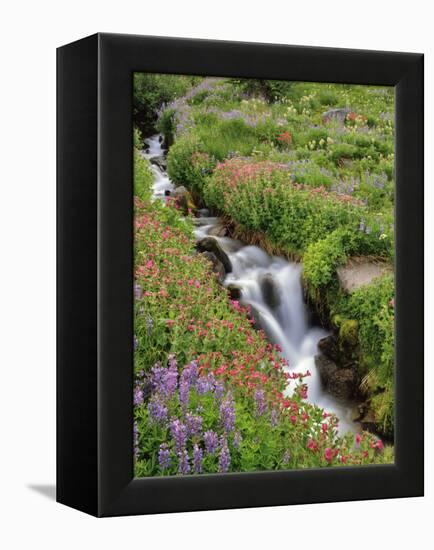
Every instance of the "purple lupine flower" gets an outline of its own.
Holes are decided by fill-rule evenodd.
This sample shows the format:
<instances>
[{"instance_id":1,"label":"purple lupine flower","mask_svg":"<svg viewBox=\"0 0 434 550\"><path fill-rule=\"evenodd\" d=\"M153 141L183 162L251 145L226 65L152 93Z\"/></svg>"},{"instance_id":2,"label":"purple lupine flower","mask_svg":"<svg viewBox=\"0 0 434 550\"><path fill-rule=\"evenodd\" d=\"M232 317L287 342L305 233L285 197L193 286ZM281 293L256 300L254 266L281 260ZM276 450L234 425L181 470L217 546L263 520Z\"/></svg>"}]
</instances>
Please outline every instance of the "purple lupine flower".
<instances>
[{"instance_id":1,"label":"purple lupine flower","mask_svg":"<svg viewBox=\"0 0 434 550\"><path fill-rule=\"evenodd\" d=\"M213 390L215 386L215 378L213 373L210 373L206 376L202 376L198 378L196 385L197 392L201 395L203 395L209 392L213 391Z\"/></svg>"},{"instance_id":2,"label":"purple lupine flower","mask_svg":"<svg viewBox=\"0 0 434 550\"><path fill-rule=\"evenodd\" d=\"M217 450L218 444L218 438L217 433L211 430L204 432L204 437L205 449L208 454L213 454Z\"/></svg>"},{"instance_id":3,"label":"purple lupine flower","mask_svg":"<svg viewBox=\"0 0 434 550\"><path fill-rule=\"evenodd\" d=\"M256 390L254 395L256 412L258 416L262 416L265 412L267 407L265 399L265 394L264 390L260 389Z\"/></svg>"},{"instance_id":4,"label":"purple lupine flower","mask_svg":"<svg viewBox=\"0 0 434 550\"><path fill-rule=\"evenodd\" d=\"M136 282L135 284L134 282L134 295L136 299L140 299L142 295L142 289L140 285Z\"/></svg>"},{"instance_id":5,"label":"purple lupine flower","mask_svg":"<svg viewBox=\"0 0 434 550\"><path fill-rule=\"evenodd\" d=\"M201 448L196 444L195 444L193 448L193 466L194 472L198 474L202 473L203 469L203 463L202 465L203 457L203 452Z\"/></svg>"},{"instance_id":6,"label":"purple lupine flower","mask_svg":"<svg viewBox=\"0 0 434 550\"><path fill-rule=\"evenodd\" d=\"M178 396L179 402L182 408L185 409L187 408L189 401L189 396L190 386L186 380L181 379L179 385L179 389Z\"/></svg>"},{"instance_id":7,"label":"purple lupine flower","mask_svg":"<svg viewBox=\"0 0 434 550\"><path fill-rule=\"evenodd\" d=\"M171 461L170 452L166 443L162 443L160 446L158 456L159 465L161 469L163 471L169 468L171 464Z\"/></svg>"},{"instance_id":8,"label":"purple lupine flower","mask_svg":"<svg viewBox=\"0 0 434 550\"><path fill-rule=\"evenodd\" d=\"M137 385L134 389L134 396L133 403L134 401L134 406L138 406L142 405L144 400L144 396L143 389L139 386Z\"/></svg>"},{"instance_id":9,"label":"purple lupine flower","mask_svg":"<svg viewBox=\"0 0 434 550\"><path fill-rule=\"evenodd\" d=\"M178 454L182 451L185 446L187 438L187 430L185 425L178 419L174 419L170 424L170 429L171 435L175 443L175 450Z\"/></svg>"},{"instance_id":10,"label":"purple lupine flower","mask_svg":"<svg viewBox=\"0 0 434 550\"><path fill-rule=\"evenodd\" d=\"M223 426L226 432L229 432L233 430L235 426L235 410L232 396L229 393L222 402L220 406L220 419Z\"/></svg>"},{"instance_id":11,"label":"purple lupine flower","mask_svg":"<svg viewBox=\"0 0 434 550\"><path fill-rule=\"evenodd\" d=\"M241 433L238 431L236 431L234 435L233 442L233 446L237 449L239 449L239 447L243 439Z\"/></svg>"},{"instance_id":12,"label":"purple lupine flower","mask_svg":"<svg viewBox=\"0 0 434 550\"><path fill-rule=\"evenodd\" d=\"M181 381L183 381L187 382L190 386L194 386L197 380L198 374L198 365L197 361L194 360L185 366L181 374Z\"/></svg>"},{"instance_id":13,"label":"purple lupine flower","mask_svg":"<svg viewBox=\"0 0 434 550\"><path fill-rule=\"evenodd\" d=\"M224 383L221 381L217 381L215 384L214 392L215 396L216 399L219 400L222 398L225 390Z\"/></svg>"},{"instance_id":14,"label":"purple lupine flower","mask_svg":"<svg viewBox=\"0 0 434 550\"><path fill-rule=\"evenodd\" d=\"M200 435L202 428L202 421L203 421L201 416L192 414L193 413L188 412L186 415L185 421L186 423L187 433L189 437L196 435Z\"/></svg>"},{"instance_id":15,"label":"purple lupine flower","mask_svg":"<svg viewBox=\"0 0 434 550\"><path fill-rule=\"evenodd\" d=\"M150 401L148 405L148 411L150 415L152 421L159 424L164 424L167 420L168 410L164 403L160 402L157 396L154 396Z\"/></svg>"},{"instance_id":16,"label":"purple lupine flower","mask_svg":"<svg viewBox=\"0 0 434 550\"><path fill-rule=\"evenodd\" d=\"M177 387L178 377L178 371L177 364L175 356L169 356L169 366L164 374L163 379L163 383L162 390L164 394L169 397L175 393Z\"/></svg>"},{"instance_id":17,"label":"purple lupine flower","mask_svg":"<svg viewBox=\"0 0 434 550\"><path fill-rule=\"evenodd\" d=\"M190 471L189 457L188 453L186 449L182 449L178 454L179 461L178 468L178 473L181 474L185 475L189 473Z\"/></svg>"},{"instance_id":18,"label":"purple lupine flower","mask_svg":"<svg viewBox=\"0 0 434 550\"><path fill-rule=\"evenodd\" d=\"M198 365L196 361L192 361L183 368L180 378L179 385L179 401L182 407L185 408L188 406L189 396L190 387L194 386L196 382L198 374Z\"/></svg>"},{"instance_id":19,"label":"purple lupine flower","mask_svg":"<svg viewBox=\"0 0 434 550\"><path fill-rule=\"evenodd\" d=\"M137 461L138 455L139 457L139 439L138 426L137 421L134 421L133 428L133 441L134 457Z\"/></svg>"},{"instance_id":20,"label":"purple lupine flower","mask_svg":"<svg viewBox=\"0 0 434 550\"><path fill-rule=\"evenodd\" d=\"M226 473L229 469L230 464L231 460L230 454L226 439L222 437L220 448L220 452L218 464L219 468L219 472L224 473Z\"/></svg>"},{"instance_id":21,"label":"purple lupine flower","mask_svg":"<svg viewBox=\"0 0 434 550\"><path fill-rule=\"evenodd\" d=\"M271 423L272 427L275 427L277 424L279 420L280 414L278 410L274 408L271 411Z\"/></svg>"},{"instance_id":22,"label":"purple lupine flower","mask_svg":"<svg viewBox=\"0 0 434 550\"><path fill-rule=\"evenodd\" d=\"M165 383L164 377L165 378L166 369L157 363L152 367L151 371L150 382L151 380L152 387L156 393L161 393L162 395Z\"/></svg>"}]
</instances>

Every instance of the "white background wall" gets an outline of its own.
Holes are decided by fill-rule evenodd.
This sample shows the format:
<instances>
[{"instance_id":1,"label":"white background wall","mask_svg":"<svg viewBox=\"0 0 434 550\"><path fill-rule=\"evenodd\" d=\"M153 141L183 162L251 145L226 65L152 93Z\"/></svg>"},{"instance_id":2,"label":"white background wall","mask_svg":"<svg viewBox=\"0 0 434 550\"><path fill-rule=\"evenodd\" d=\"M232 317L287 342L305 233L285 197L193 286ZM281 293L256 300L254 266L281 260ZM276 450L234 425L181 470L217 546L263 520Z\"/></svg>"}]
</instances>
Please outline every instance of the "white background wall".
<instances>
[{"instance_id":1,"label":"white background wall","mask_svg":"<svg viewBox=\"0 0 434 550\"><path fill-rule=\"evenodd\" d=\"M4 2L1 10L0 117L1 152L0 207L1 264L0 303L1 334L0 435L0 546L7 548L89 548L98 545L107 548L204 548L208 549L311 548L427 548L433 537L433 421L433 367L427 353L427 478L425 498L171 515L97 520L56 504L42 492L52 495L55 476L55 47L98 31L312 45L425 52L426 56L426 176L427 234L427 330L427 340L432 339L433 279L432 253L434 240L432 162L433 29L428 0L398 1L361 0L357 2L276 0L216 0L110 1L15 1Z\"/></svg>"}]
</instances>

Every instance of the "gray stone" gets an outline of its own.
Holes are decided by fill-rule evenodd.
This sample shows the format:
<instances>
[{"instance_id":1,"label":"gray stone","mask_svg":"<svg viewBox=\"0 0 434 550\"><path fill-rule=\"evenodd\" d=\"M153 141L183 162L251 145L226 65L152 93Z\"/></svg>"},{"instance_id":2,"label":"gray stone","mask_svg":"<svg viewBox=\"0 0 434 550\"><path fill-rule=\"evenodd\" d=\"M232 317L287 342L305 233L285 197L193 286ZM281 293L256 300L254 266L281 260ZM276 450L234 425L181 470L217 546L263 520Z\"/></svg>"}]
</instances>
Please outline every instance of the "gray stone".
<instances>
[{"instance_id":1,"label":"gray stone","mask_svg":"<svg viewBox=\"0 0 434 550\"><path fill-rule=\"evenodd\" d=\"M197 242L196 246L199 252L213 252L223 265L226 273L232 272L232 265L228 256L214 237L206 237Z\"/></svg>"},{"instance_id":2,"label":"gray stone","mask_svg":"<svg viewBox=\"0 0 434 550\"><path fill-rule=\"evenodd\" d=\"M211 236L224 237L228 235L228 231L226 227L222 225L218 224L209 229L208 234Z\"/></svg>"},{"instance_id":3,"label":"gray stone","mask_svg":"<svg viewBox=\"0 0 434 550\"><path fill-rule=\"evenodd\" d=\"M237 285L233 283L232 283L227 286L227 288L228 292L231 299L234 300L240 300L241 298L242 288Z\"/></svg>"},{"instance_id":4,"label":"gray stone","mask_svg":"<svg viewBox=\"0 0 434 550\"><path fill-rule=\"evenodd\" d=\"M343 108L337 108L335 109L331 109L323 113L322 116L324 122L328 122L333 120L337 121L342 124L344 123L347 116L351 111L349 110L351 109Z\"/></svg>"},{"instance_id":5,"label":"gray stone","mask_svg":"<svg viewBox=\"0 0 434 550\"><path fill-rule=\"evenodd\" d=\"M338 368L336 364L324 355L320 354L315 356L315 364L318 370L323 386L328 387L333 375L337 372Z\"/></svg>"},{"instance_id":6,"label":"gray stone","mask_svg":"<svg viewBox=\"0 0 434 550\"><path fill-rule=\"evenodd\" d=\"M280 304L280 294L279 289L271 273L267 273L260 277L260 283L264 301L271 309L277 308Z\"/></svg>"},{"instance_id":7,"label":"gray stone","mask_svg":"<svg viewBox=\"0 0 434 550\"><path fill-rule=\"evenodd\" d=\"M346 400L352 398L356 390L356 377L354 369L344 369L339 369L332 375L328 385L328 391L337 398L342 400Z\"/></svg>"},{"instance_id":8,"label":"gray stone","mask_svg":"<svg viewBox=\"0 0 434 550\"><path fill-rule=\"evenodd\" d=\"M159 167L162 171L166 170L167 164L166 160L164 156L157 156L155 157L151 157L150 160L151 164L153 164Z\"/></svg>"},{"instance_id":9,"label":"gray stone","mask_svg":"<svg viewBox=\"0 0 434 550\"><path fill-rule=\"evenodd\" d=\"M335 397L342 400L348 400L356 393L356 375L353 369L345 368L339 369L335 363L323 355L315 355L315 363L320 375L321 380L323 385L328 392Z\"/></svg>"},{"instance_id":10,"label":"gray stone","mask_svg":"<svg viewBox=\"0 0 434 550\"><path fill-rule=\"evenodd\" d=\"M219 283L221 283L224 281L226 274L225 269L222 263L213 252L206 251L202 254L211 262L212 266L212 270L217 276Z\"/></svg>"},{"instance_id":11,"label":"gray stone","mask_svg":"<svg viewBox=\"0 0 434 550\"><path fill-rule=\"evenodd\" d=\"M321 339L318 343L318 347L321 352L325 356L329 359L339 364L340 356L338 343L334 335L330 335Z\"/></svg>"},{"instance_id":12,"label":"gray stone","mask_svg":"<svg viewBox=\"0 0 434 550\"><path fill-rule=\"evenodd\" d=\"M342 289L349 293L353 292L362 286L370 284L375 279L393 271L391 264L384 262L369 260L363 257L353 257L344 265L337 268L337 275L339 283Z\"/></svg>"}]
</instances>

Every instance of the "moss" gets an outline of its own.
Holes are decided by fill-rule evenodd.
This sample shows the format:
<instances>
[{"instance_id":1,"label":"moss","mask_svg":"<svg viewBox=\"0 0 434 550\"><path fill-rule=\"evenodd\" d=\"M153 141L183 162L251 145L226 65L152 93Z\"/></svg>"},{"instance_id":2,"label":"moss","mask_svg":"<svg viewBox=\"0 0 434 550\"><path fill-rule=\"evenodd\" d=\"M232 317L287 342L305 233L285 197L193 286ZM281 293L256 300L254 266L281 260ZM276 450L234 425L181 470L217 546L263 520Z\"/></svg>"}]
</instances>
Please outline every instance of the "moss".
<instances>
[{"instance_id":1,"label":"moss","mask_svg":"<svg viewBox=\"0 0 434 550\"><path fill-rule=\"evenodd\" d=\"M352 319L347 319L341 323L339 331L339 338L342 344L346 345L353 346L353 347L358 345L358 335L359 325L357 321Z\"/></svg>"}]
</instances>

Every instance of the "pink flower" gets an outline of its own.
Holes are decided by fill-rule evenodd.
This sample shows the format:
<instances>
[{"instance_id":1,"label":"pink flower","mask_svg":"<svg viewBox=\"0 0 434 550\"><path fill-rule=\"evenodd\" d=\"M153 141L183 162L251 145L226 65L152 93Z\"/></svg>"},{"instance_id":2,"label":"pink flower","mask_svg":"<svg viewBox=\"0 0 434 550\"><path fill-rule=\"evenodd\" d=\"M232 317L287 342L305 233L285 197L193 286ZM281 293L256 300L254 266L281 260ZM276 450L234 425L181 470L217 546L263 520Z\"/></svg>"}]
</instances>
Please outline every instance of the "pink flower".
<instances>
[{"instance_id":1,"label":"pink flower","mask_svg":"<svg viewBox=\"0 0 434 550\"><path fill-rule=\"evenodd\" d=\"M307 444L307 448L313 451L316 451L317 447L317 443L314 440L310 439L309 439Z\"/></svg>"},{"instance_id":2,"label":"pink flower","mask_svg":"<svg viewBox=\"0 0 434 550\"><path fill-rule=\"evenodd\" d=\"M358 432L355 437L356 444L360 444L360 443L362 439L361 435Z\"/></svg>"},{"instance_id":3,"label":"pink flower","mask_svg":"<svg viewBox=\"0 0 434 550\"><path fill-rule=\"evenodd\" d=\"M153 266L154 268L154 264L153 260L149 260L146 264L146 268L151 269Z\"/></svg>"},{"instance_id":4,"label":"pink flower","mask_svg":"<svg viewBox=\"0 0 434 550\"><path fill-rule=\"evenodd\" d=\"M327 447L325 450L324 455L326 460L327 460L330 464L333 458L333 453L331 449Z\"/></svg>"},{"instance_id":5,"label":"pink flower","mask_svg":"<svg viewBox=\"0 0 434 550\"><path fill-rule=\"evenodd\" d=\"M376 448L381 451L384 449L384 446L381 440L379 438L376 443Z\"/></svg>"}]
</instances>

